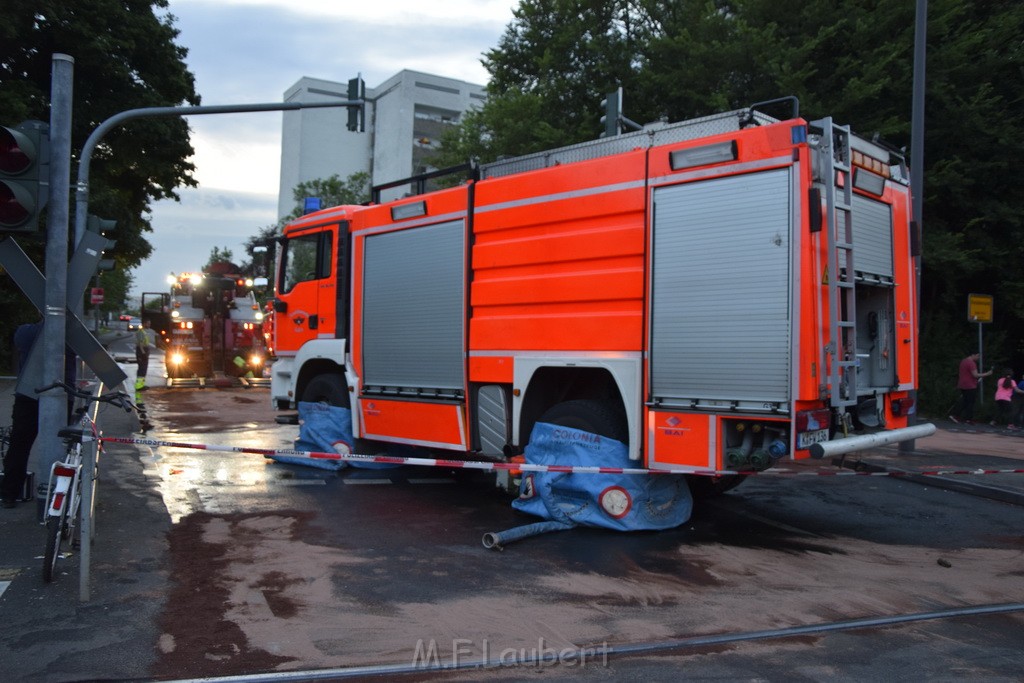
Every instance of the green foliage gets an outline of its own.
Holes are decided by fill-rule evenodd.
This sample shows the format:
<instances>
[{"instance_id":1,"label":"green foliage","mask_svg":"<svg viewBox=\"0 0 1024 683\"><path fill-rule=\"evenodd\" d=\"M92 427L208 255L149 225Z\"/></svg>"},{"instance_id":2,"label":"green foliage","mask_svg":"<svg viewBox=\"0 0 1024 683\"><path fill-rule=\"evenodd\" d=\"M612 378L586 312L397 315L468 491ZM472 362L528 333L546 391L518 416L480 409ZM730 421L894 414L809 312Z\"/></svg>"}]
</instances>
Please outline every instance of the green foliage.
<instances>
[{"instance_id":1,"label":"green foliage","mask_svg":"<svg viewBox=\"0 0 1024 683\"><path fill-rule=\"evenodd\" d=\"M507 28L497 47L486 53L483 63L493 77L488 85L489 101L482 109L466 114L460 127L445 134L439 154L432 161L436 167L456 166L473 157L487 162L501 155L525 154L597 137L600 127L598 104L604 95L620 85L628 86L635 74L635 44L645 32L643 11L636 2L588 0L522 0L514 12L515 19Z\"/></svg>"},{"instance_id":2,"label":"green foliage","mask_svg":"<svg viewBox=\"0 0 1024 683\"><path fill-rule=\"evenodd\" d=\"M204 268L220 262L231 262L233 258L233 252L227 247L220 248L215 245L211 250L210 255Z\"/></svg>"},{"instance_id":3,"label":"green foliage","mask_svg":"<svg viewBox=\"0 0 1024 683\"><path fill-rule=\"evenodd\" d=\"M0 4L0 121L8 126L29 118L48 121L52 53L69 53L75 59L72 142L72 182L76 176L75 162L87 137L104 120L121 111L142 107L199 104L193 77L185 65L186 49L176 44L178 33L166 0L6 0ZM149 256L153 249L144 235L152 230L148 216L152 200L177 197L175 187L195 185L187 122L177 117L140 119L112 130L95 150L90 177L90 213L118 221L117 244L112 254L119 271L127 271ZM34 310L6 276L0 280L0 305L6 313L0 321L0 358L7 359L13 327L34 315ZM42 246L21 243L39 265L42 261Z\"/></svg>"},{"instance_id":4,"label":"green foliage","mask_svg":"<svg viewBox=\"0 0 1024 683\"><path fill-rule=\"evenodd\" d=\"M491 76L486 105L467 115L444 139L435 166L455 165L473 157L488 161L596 138L600 130L600 99L617 84L624 86L624 114L635 121L683 120L786 95L797 95L805 119L829 115L864 135L878 134L897 147L909 147L915 3L882 3L875 0L815 0L784 6L773 0L710 0L663 3L656 0L522 0L498 45L483 61ZM1016 160L1024 157L1024 42L1024 3L1007 1L930 0L929 11L923 238L921 400L923 409L937 413L949 407L957 363L977 342L977 328L966 320L966 297L971 291L994 294L996 318L985 338L985 357L1024 371L1024 273L1014 266L1024 260L1024 176Z\"/></svg>"},{"instance_id":5,"label":"green foliage","mask_svg":"<svg viewBox=\"0 0 1024 683\"><path fill-rule=\"evenodd\" d=\"M357 205L367 203L370 198L370 174L365 172L356 172L343 179L337 173L325 178L301 182L293 189L294 209L276 223L260 228L256 234L249 237L245 244L245 252L249 260L243 263L240 268L240 273L253 277L266 277L273 280L274 239L281 234L285 224L303 215L304 202L307 197L319 197L323 208L346 205ZM267 251L261 254L253 251L257 247L266 247Z\"/></svg>"},{"instance_id":6,"label":"green foliage","mask_svg":"<svg viewBox=\"0 0 1024 683\"><path fill-rule=\"evenodd\" d=\"M299 183L293 190L293 198L296 204L292 212L283 218L279 223L281 225L303 215L304 202L307 197L318 197L321 201L321 207L326 208L336 206L361 204L367 202L370 197L370 174L365 172L357 172L342 180L338 174L334 174L327 178L310 180Z\"/></svg>"},{"instance_id":7,"label":"green foliage","mask_svg":"<svg viewBox=\"0 0 1024 683\"><path fill-rule=\"evenodd\" d=\"M115 268L114 270L102 272L99 277L99 286L104 289L104 302L98 306L101 312L109 314L118 314L137 304L137 302L127 300L134 280L130 271ZM86 299L87 306L90 306L89 299L87 294Z\"/></svg>"},{"instance_id":8,"label":"green foliage","mask_svg":"<svg viewBox=\"0 0 1024 683\"><path fill-rule=\"evenodd\" d=\"M27 117L48 121L51 54L62 51L75 58L72 147L76 158L91 132L104 120L121 111L139 107L199 104L193 77L183 62L188 51L174 43L179 33L167 8L167 0L80 0L72 3L61 0L8 0L0 10L0 80L0 121L15 123ZM111 130L94 152L90 181L90 212L119 222L119 232L114 255L123 267L132 268L150 254L151 248L143 234L152 230L147 217L152 199L177 198L175 187L195 184L187 123L178 117L140 119Z\"/></svg>"}]
</instances>

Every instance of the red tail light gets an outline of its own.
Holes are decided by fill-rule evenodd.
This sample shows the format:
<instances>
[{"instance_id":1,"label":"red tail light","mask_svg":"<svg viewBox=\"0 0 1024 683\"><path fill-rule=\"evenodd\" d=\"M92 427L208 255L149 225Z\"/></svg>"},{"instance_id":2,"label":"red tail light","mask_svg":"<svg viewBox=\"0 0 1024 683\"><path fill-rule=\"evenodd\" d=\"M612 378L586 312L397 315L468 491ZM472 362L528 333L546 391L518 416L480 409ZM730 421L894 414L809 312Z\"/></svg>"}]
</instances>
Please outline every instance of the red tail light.
<instances>
[{"instance_id":1,"label":"red tail light","mask_svg":"<svg viewBox=\"0 0 1024 683\"><path fill-rule=\"evenodd\" d=\"M797 433L825 429L830 426L830 412L827 408L809 411L799 411L795 413L794 426Z\"/></svg>"},{"instance_id":2,"label":"red tail light","mask_svg":"<svg viewBox=\"0 0 1024 683\"><path fill-rule=\"evenodd\" d=\"M75 469L70 467L58 465L54 468L54 472L55 476L68 477L73 477L75 474Z\"/></svg>"}]
</instances>

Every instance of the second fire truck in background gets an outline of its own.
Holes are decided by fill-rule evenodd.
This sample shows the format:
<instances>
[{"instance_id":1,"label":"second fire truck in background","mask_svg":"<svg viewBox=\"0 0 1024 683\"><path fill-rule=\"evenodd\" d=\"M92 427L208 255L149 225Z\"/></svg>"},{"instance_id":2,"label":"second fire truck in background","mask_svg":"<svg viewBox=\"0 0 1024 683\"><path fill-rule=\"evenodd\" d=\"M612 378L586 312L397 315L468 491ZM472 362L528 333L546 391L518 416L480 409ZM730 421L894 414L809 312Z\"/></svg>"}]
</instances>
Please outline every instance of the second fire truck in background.
<instances>
[{"instance_id":1,"label":"second fire truck in background","mask_svg":"<svg viewBox=\"0 0 1024 683\"><path fill-rule=\"evenodd\" d=\"M262 329L263 314L252 290L252 281L237 273L237 267L226 263L215 263L200 273L184 273L173 277L169 293L143 293L141 317L149 320L157 336L157 344L164 349L167 375L170 380L224 377L261 377L267 356Z\"/></svg>"}]
</instances>

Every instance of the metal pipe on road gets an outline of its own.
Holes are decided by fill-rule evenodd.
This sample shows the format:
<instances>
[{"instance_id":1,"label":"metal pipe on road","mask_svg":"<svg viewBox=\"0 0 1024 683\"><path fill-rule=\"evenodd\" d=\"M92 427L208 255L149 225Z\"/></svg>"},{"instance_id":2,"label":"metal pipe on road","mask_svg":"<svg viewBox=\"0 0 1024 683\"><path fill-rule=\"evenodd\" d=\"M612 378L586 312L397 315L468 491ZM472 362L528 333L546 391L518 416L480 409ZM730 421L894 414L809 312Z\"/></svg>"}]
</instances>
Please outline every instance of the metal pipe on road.
<instances>
[{"instance_id":1,"label":"metal pipe on road","mask_svg":"<svg viewBox=\"0 0 1024 683\"><path fill-rule=\"evenodd\" d=\"M809 450L812 457L818 459L828 456L836 456L870 448L878 447L913 439L922 438L933 435L936 431L935 424L927 423L909 427L870 434L855 436L814 444L810 446Z\"/></svg>"},{"instance_id":2,"label":"metal pipe on road","mask_svg":"<svg viewBox=\"0 0 1024 683\"><path fill-rule=\"evenodd\" d=\"M485 548L502 551L504 545L529 537L550 532L572 529L575 525L558 521L550 520L516 527L502 532L491 532L485 533L482 539L482 543Z\"/></svg>"}]
</instances>

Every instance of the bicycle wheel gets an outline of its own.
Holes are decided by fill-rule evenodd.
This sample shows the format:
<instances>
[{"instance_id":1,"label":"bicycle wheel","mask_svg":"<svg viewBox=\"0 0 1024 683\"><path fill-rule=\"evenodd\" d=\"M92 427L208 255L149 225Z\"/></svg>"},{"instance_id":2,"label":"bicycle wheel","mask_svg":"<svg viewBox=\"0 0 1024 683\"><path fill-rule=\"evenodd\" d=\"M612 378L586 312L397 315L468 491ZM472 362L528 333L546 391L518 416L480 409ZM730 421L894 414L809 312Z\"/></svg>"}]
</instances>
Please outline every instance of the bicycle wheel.
<instances>
[{"instance_id":1,"label":"bicycle wheel","mask_svg":"<svg viewBox=\"0 0 1024 683\"><path fill-rule=\"evenodd\" d=\"M60 549L64 534L66 511L63 511L59 517L52 517L48 516L45 524L46 534L46 550L44 555L43 572L43 578L46 583L52 582L55 576L56 563L60 553Z\"/></svg>"}]
</instances>

